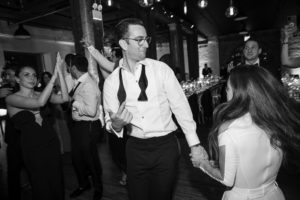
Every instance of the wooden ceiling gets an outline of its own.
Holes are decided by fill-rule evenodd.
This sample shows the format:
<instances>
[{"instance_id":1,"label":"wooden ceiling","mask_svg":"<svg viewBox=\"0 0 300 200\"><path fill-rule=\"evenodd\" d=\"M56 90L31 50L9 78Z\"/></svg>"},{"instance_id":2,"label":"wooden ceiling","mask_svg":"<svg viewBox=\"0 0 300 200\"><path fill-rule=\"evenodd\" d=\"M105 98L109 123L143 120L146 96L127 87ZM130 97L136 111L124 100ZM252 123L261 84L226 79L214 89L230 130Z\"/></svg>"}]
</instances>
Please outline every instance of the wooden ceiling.
<instances>
[{"instance_id":1,"label":"wooden ceiling","mask_svg":"<svg viewBox=\"0 0 300 200\"><path fill-rule=\"evenodd\" d=\"M286 17L290 15L300 15L300 0L234 0L234 4L241 14L248 17L245 21L237 21L227 18L224 13L229 4L229 0L208 0L208 7L204 9L199 8L197 4L197 0L161 0L161 3L154 3L156 12L161 12L161 16L174 14L176 20L185 23L189 26L194 25L198 32L207 37L216 36L221 36L240 32L245 30L250 31L273 29L279 29L286 21ZM0 0L0 19L5 20L12 24L21 23L33 26L72 30L70 0ZM107 0L102 0L103 12L104 28L110 28L115 25L118 21L126 17L136 16L137 10L144 9L138 6L138 0L113 0L113 7L107 7ZM167 28L163 21L157 20L157 27L158 31L162 31ZM183 14L183 1L187 2L188 11L187 15ZM98 2L101 0L95 0Z\"/></svg>"}]
</instances>

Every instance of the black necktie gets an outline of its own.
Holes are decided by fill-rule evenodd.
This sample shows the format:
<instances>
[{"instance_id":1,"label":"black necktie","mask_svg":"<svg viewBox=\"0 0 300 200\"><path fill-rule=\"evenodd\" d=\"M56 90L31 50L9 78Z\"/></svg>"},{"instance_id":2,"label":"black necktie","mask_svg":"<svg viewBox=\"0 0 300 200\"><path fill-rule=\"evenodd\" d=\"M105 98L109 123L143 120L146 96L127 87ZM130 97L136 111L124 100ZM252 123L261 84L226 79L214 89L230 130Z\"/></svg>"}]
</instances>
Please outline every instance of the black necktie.
<instances>
[{"instance_id":1,"label":"black necktie","mask_svg":"<svg viewBox=\"0 0 300 200\"><path fill-rule=\"evenodd\" d=\"M73 97L74 94L76 90L80 84L82 82L78 82L76 86L69 92L69 96L72 97Z\"/></svg>"},{"instance_id":2,"label":"black necktie","mask_svg":"<svg viewBox=\"0 0 300 200\"><path fill-rule=\"evenodd\" d=\"M141 92L138 98L138 101L147 101L148 99L146 93L146 89L148 85L148 81L145 73L145 65L142 65L142 69L140 78L138 83L141 90Z\"/></svg>"},{"instance_id":3,"label":"black necktie","mask_svg":"<svg viewBox=\"0 0 300 200\"><path fill-rule=\"evenodd\" d=\"M119 88L117 94L117 95L120 105L126 100L126 93L123 82L122 73L122 68L120 68L119 73Z\"/></svg>"},{"instance_id":4,"label":"black necktie","mask_svg":"<svg viewBox=\"0 0 300 200\"><path fill-rule=\"evenodd\" d=\"M142 65L142 69L141 74L139 81L139 87L141 88L141 92L138 98L138 101L147 101L146 89L148 85L147 76L146 78L145 69L145 65ZM122 68L120 68L119 75L119 88L117 94L118 99L121 105L124 100L125 102L127 96L126 93L123 82L122 73Z\"/></svg>"}]
</instances>

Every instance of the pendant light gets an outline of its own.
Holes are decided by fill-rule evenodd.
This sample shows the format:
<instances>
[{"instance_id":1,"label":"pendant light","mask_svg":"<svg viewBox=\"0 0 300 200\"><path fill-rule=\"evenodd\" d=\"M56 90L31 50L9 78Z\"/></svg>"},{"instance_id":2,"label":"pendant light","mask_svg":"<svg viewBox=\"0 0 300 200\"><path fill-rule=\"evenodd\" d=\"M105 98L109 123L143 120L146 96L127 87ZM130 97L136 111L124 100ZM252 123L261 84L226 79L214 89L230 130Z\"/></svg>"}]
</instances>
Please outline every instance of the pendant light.
<instances>
[{"instance_id":1,"label":"pendant light","mask_svg":"<svg viewBox=\"0 0 300 200\"><path fill-rule=\"evenodd\" d=\"M208 0L198 0L198 6L202 9L206 8L208 5Z\"/></svg>"},{"instance_id":2,"label":"pendant light","mask_svg":"<svg viewBox=\"0 0 300 200\"><path fill-rule=\"evenodd\" d=\"M187 13L187 4L185 0L184 2L183 11L186 16Z\"/></svg>"},{"instance_id":3,"label":"pendant light","mask_svg":"<svg viewBox=\"0 0 300 200\"><path fill-rule=\"evenodd\" d=\"M23 24L19 24L18 28L15 32L14 34L15 38L22 39L27 39L31 38L31 36L29 32L23 27Z\"/></svg>"},{"instance_id":4,"label":"pendant light","mask_svg":"<svg viewBox=\"0 0 300 200\"><path fill-rule=\"evenodd\" d=\"M139 0L139 5L142 7L149 7L153 5L153 0Z\"/></svg>"},{"instance_id":5,"label":"pendant light","mask_svg":"<svg viewBox=\"0 0 300 200\"><path fill-rule=\"evenodd\" d=\"M226 17L230 18L235 17L238 13L238 11L236 7L234 7L233 2L233 0L230 0L230 3L228 8L227 8L225 13Z\"/></svg>"}]
</instances>

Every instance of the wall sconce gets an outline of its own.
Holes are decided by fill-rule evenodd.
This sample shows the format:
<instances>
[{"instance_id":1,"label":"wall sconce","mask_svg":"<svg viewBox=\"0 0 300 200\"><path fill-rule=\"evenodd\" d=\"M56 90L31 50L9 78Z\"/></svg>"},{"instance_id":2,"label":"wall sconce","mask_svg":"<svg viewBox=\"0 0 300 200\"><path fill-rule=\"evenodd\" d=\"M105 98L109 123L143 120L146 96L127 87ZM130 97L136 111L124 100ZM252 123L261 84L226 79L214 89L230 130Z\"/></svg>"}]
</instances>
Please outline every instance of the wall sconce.
<instances>
[{"instance_id":1,"label":"wall sconce","mask_svg":"<svg viewBox=\"0 0 300 200\"><path fill-rule=\"evenodd\" d=\"M227 8L225 13L226 17L231 18L231 17L235 17L238 13L238 12L237 8L233 6L233 0L230 0L230 3L228 8Z\"/></svg>"},{"instance_id":2,"label":"wall sconce","mask_svg":"<svg viewBox=\"0 0 300 200\"><path fill-rule=\"evenodd\" d=\"M15 32L14 34L15 38L22 39L27 39L31 38L31 36L29 32L23 27L23 24L19 24L18 28Z\"/></svg>"},{"instance_id":3,"label":"wall sconce","mask_svg":"<svg viewBox=\"0 0 300 200\"><path fill-rule=\"evenodd\" d=\"M99 5L96 3L95 2L92 6L93 10L92 11L92 15L94 20L102 21L102 6L100 3Z\"/></svg>"},{"instance_id":4,"label":"wall sconce","mask_svg":"<svg viewBox=\"0 0 300 200\"><path fill-rule=\"evenodd\" d=\"M198 6L203 9L207 7L208 5L208 0L198 0Z\"/></svg>"},{"instance_id":5,"label":"wall sconce","mask_svg":"<svg viewBox=\"0 0 300 200\"><path fill-rule=\"evenodd\" d=\"M149 7L153 5L153 0L139 0L139 5L142 7Z\"/></svg>"}]
</instances>

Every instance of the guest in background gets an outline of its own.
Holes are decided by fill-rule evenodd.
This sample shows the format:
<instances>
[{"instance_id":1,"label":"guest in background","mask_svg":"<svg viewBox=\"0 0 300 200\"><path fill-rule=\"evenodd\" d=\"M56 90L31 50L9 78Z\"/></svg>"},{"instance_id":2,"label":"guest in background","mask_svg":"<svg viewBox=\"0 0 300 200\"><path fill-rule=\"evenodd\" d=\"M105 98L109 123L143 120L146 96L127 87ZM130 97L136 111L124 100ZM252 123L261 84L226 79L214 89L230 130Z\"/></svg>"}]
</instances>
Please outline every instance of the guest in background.
<instances>
[{"instance_id":1,"label":"guest in background","mask_svg":"<svg viewBox=\"0 0 300 200\"><path fill-rule=\"evenodd\" d=\"M109 144L110 149L112 156L112 158L115 163L120 170L122 174L121 180L118 182L122 185L126 185L127 183L127 177L126 173L127 169L126 160L126 146L127 136L120 138L113 134L108 134ZM81 41L84 47L87 48L93 57L97 62L100 66L102 68L109 73L119 65L119 61L122 57L122 51L120 47L116 45L112 45L111 60L112 61L109 60L104 56L96 49L85 39ZM106 71L105 73L101 73L106 76L107 75Z\"/></svg>"},{"instance_id":2,"label":"guest in background","mask_svg":"<svg viewBox=\"0 0 300 200\"><path fill-rule=\"evenodd\" d=\"M99 157L97 144L99 140L100 134L104 134L101 131L101 123L99 119L100 112L99 108L100 104L100 90L97 84L88 72L88 61L84 56L76 55L70 68L70 73L77 83L69 94L71 99L72 109L72 118L73 120L71 128L71 138L72 152L71 150L72 161L78 181L78 186L70 195L71 198L75 198L81 195L85 191L91 188L91 185L89 179L89 175L91 175L94 188L94 192L93 199L96 200L101 199L103 191L102 174L102 168Z\"/></svg>"},{"instance_id":3,"label":"guest in background","mask_svg":"<svg viewBox=\"0 0 300 200\"><path fill-rule=\"evenodd\" d=\"M5 127L4 131L5 141L7 145L6 149L7 169L7 176L8 196L9 200L21 200L21 172L24 166L21 149L20 142L20 135L19 131L15 129L11 120L8 115L2 117L5 121ZM7 109L5 98L9 95L16 92L18 88L15 78L15 73L19 66L13 65L7 65L4 69L2 76L2 83L0 89L0 109Z\"/></svg>"},{"instance_id":4,"label":"guest in background","mask_svg":"<svg viewBox=\"0 0 300 200\"><path fill-rule=\"evenodd\" d=\"M294 26L285 25L283 29L282 30L282 42L281 57L281 61L283 66L290 68L300 68L300 57L290 57L289 54L289 41L290 39L297 30L297 28L298 27Z\"/></svg>"},{"instance_id":5,"label":"guest in background","mask_svg":"<svg viewBox=\"0 0 300 200\"><path fill-rule=\"evenodd\" d=\"M86 48L87 48L89 52L99 65L100 66L100 70L104 79L112 72L115 67L115 63L106 58L103 54L98 51L86 38L83 38L81 41L82 45Z\"/></svg>"},{"instance_id":6,"label":"guest in background","mask_svg":"<svg viewBox=\"0 0 300 200\"><path fill-rule=\"evenodd\" d=\"M260 62L259 55L261 54L262 50L258 41L259 40L257 40L253 38L249 38L244 44L243 51L243 58L240 62L235 65L231 61L229 64L227 70L229 72L234 68L238 66L251 65L260 66L263 64Z\"/></svg>"},{"instance_id":7,"label":"guest in background","mask_svg":"<svg viewBox=\"0 0 300 200\"><path fill-rule=\"evenodd\" d=\"M65 80L67 85L68 91L71 91L74 85L74 81L70 73L70 69L72 65L72 63L75 57L75 54L70 53L66 55L64 61L66 62L64 62L66 67L64 69Z\"/></svg>"},{"instance_id":8,"label":"guest in background","mask_svg":"<svg viewBox=\"0 0 300 200\"><path fill-rule=\"evenodd\" d=\"M200 167L203 171L216 180L232 188L224 193L223 199L238 200L246 199L269 200L285 200L284 196L276 182L276 178L283 159L286 159L289 155L296 156L292 159L299 165L300 145L300 137L299 133L300 115L294 110L294 102L288 97L287 93L281 84L264 68L246 65L234 68L231 72L227 84L227 102L217 107L214 113L214 124L212 130L209 135L210 154L217 164L204 159L200 163L200 165L194 164L195 167Z\"/></svg>"},{"instance_id":9,"label":"guest in background","mask_svg":"<svg viewBox=\"0 0 300 200\"><path fill-rule=\"evenodd\" d=\"M245 41L243 49L243 56L241 62L237 63L237 65L235 67L232 62L228 65L227 71L230 72L231 70L232 69L237 66L243 66L248 65L255 66L259 66L264 68L271 72L274 77L278 80L280 80L280 70L273 66L270 66L268 60L261 59L262 48L261 43L257 38L253 37L252 37Z\"/></svg>"},{"instance_id":10,"label":"guest in background","mask_svg":"<svg viewBox=\"0 0 300 200\"><path fill-rule=\"evenodd\" d=\"M16 74L16 80L19 85L20 89L15 93L6 97L7 108L10 117L14 124L15 128L19 130L21 135L20 141L22 154L25 166L29 173L32 189L32 195L34 200L42 200L64 199L64 188L59 143L57 136L52 126L40 116L40 108L45 105L49 98L52 103L61 103L68 100L67 90L61 69L62 61L58 53L54 74L46 87L41 93L34 91L34 88L37 83L37 76L35 71L32 67L26 66L20 67ZM52 93L54 83L57 77L59 77L59 82L61 83L62 93L59 95Z\"/></svg>"},{"instance_id":11,"label":"guest in background","mask_svg":"<svg viewBox=\"0 0 300 200\"><path fill-rule=\"evenodd\" d=\"M210 67L209 68L206 62L204 65L203 71L202 69L202 74L204 77L212 74L212 71Z\"/></svg>"},{"instance_id":12,"label":"guest in background","mask_svg":"<svg viewBox=\"0 0 300 200\"><path fill-rule=\"evenodd\" d=\"M61 152L63 153L63 144L62 137L60 133L59 127L56 126L57 120L62 116L60 115L61 109L61 105L59 104L54 104L49 101L47 101L47 102L40 110L42 118L48 121L55 129L59 139L61 148ZM37 91L43 91L44 89L48 84L51 79L52 75L50 72L45 71L45 72L42 73L40 77L40 83ZM52 93L57 94L61 93L60 87L56 84L53 86Z\"/></svg>"}]
</instances>

